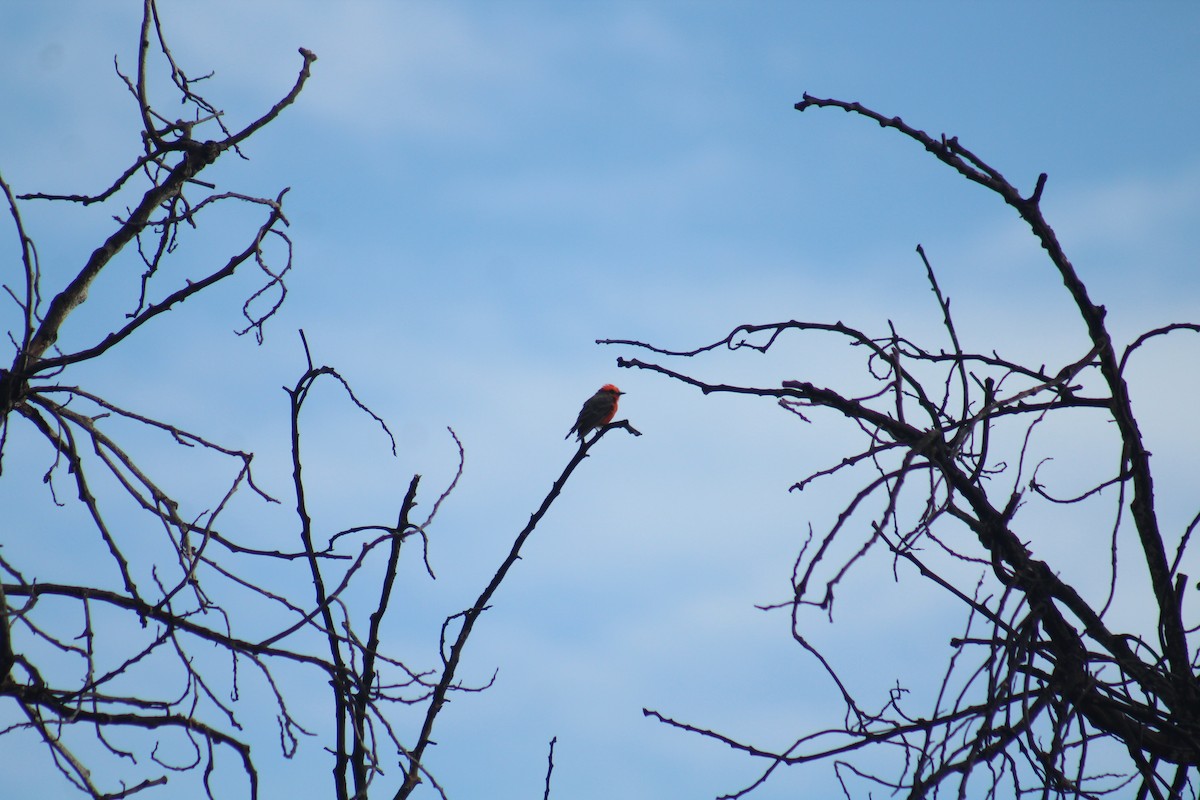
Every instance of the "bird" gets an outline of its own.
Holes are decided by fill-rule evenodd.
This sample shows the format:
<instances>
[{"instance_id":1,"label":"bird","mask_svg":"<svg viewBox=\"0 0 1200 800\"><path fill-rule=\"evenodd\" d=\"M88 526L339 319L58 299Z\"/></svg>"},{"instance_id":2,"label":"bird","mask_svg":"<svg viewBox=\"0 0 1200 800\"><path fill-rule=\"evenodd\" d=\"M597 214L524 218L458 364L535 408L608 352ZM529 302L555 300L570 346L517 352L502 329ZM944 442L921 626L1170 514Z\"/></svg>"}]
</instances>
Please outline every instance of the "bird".
<instances>
[{"instance_id":1,"label":"bird","mask_svg":"<svg viewBox=\"0 0 1200 800\"><path fill-rule=\"evenodd\" d=\"M617 410L619 398L624 393L612 384L605 384L591 397L583 404L576 421L565 438L569 438L572 434L577 432L581 443L585 435L594 429L602 427L612 420Z\"/></svg>"}]
</instances>

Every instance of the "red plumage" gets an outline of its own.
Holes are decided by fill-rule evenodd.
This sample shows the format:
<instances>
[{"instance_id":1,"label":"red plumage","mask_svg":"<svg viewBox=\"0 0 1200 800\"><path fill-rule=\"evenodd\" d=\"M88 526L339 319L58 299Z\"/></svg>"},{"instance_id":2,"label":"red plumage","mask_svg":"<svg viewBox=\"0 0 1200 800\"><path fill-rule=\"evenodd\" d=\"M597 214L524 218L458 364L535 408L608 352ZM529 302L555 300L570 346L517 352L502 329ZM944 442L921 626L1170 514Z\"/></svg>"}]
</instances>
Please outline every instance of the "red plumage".
<instances>
[{"instance_id":1,"label":"red plumage","mask_svg":"<svg viewBox=\"0 0 1200 800\"><path fill-rule=\"evenodd\" d=\"M606 384L583 404L575 423L565 438L569 438L572 433L578 433L578 437L581 442L585 435L594 429L607 425L613 418L617 410L619 397L623 394L615 385Z\"/></svg>"}]
</instances>

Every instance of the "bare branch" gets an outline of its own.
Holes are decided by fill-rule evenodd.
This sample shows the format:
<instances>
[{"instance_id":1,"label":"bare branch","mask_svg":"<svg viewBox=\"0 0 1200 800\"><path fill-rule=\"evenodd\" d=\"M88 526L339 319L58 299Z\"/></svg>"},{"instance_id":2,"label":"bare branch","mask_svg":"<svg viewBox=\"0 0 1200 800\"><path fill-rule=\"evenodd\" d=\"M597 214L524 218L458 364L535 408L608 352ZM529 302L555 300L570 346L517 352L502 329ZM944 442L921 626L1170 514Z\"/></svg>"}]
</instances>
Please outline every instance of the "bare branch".
<instances>
[{"instance_id":1,"label":"bare branch","mask_svg":"<svg viewBox=\"0 0 1200 800\"><path fill-rule=\"evenodd\" d=\"M757 780L729 797L740 797L759 787L782 764L829 762L848 794L848 779L913 797L968 796L967 784L988 786L983 796L1102 797L1137 785L1139 797L1177 798L1200 779L1200 684L1192 671L1200 661L1199 624L1184 625L1186 578L1180 571L1200 513L1181 531L1171 562L1155 508L1150 464L1129 397L1126 368L1132 354L1153 339L1181 331L1200 332L1196 323L1171 323L1139 335L1118 358L1101 307L1095 304L1038 207L1048 180L1044 173L1025 197L1000 172L952 137L936 137L859 104L807 95L796 109L839 108L909 137L967 179L996 193L1027 223L1069 292L1090 339L1090 348L1055 370L1019 362L965 345L923 246L917 248L950 346L949 351L925 347L902 335L891 322L879 337L836 323L797 321L740 325L718 342L690 349L668 349L633 340L600 340L667 358L700 358L718 348L766 353L785 336L832 335L865 354L864 372L876 388L851 394L798 378L768 387L701 381L664 364L620 356L617 366L655 373L703 392L770 399L809 422L821 409L847 421L864 438L857 450L793 483L797 491L833 474L863 474L824 533L805 541L793 571L794 598L768 608L790 607L795 642L817 659L840 691L846 710L845 725L806 735L784 750L760 748L726 735L647 712L667 725L719 741L769 763ZM814 607L829 615L836 586L879 545L890 551L897 582L906 563L968 613L966 631L950 639L954 648L932 708L906 711L905 691L897 683L880 711L870 712L850 694L835 665L803 636L802 610ZM1111 571L1099 606L1058 567L1034 556L1040 521L1027 509L1037 501L1087 509L1114 488L1117 502L1109 534ZM1047 485L1046 457L1034 458L1033 441L1041 425L1073 411L1098 425L1096 438L1115 438L1112 470L1088 464L1085 487L1064 491ZM1134 524L1141 550L1154 610L1151 639L1114 627L1118 537L1127 512ZM899 775L867 770L850 755L869 745L901 750ZM1129 753L1124 763L1097 742L1112 742Z\"/></svg>"}]
</instances>

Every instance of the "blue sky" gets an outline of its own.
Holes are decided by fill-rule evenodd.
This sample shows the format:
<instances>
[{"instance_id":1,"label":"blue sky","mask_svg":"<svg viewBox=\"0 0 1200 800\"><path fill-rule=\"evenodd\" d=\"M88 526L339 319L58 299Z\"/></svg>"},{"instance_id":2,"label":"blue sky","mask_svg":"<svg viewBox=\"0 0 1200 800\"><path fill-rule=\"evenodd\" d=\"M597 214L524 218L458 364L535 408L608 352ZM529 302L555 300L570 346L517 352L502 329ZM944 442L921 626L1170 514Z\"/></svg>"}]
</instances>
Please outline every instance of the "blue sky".
<instances>
[{"instance_id":1,"label":"blue sky","mask_svg":"<svg viewBox=\"0 0 1200 800\"><path fill-rule=\"evenodd\" d=\"M390 519L411 473L424 474L427 507L454 472L451 425L466 445L466 474L433 528L434 584L411 563L389 639L413 662L434 658L440 616L469 604L574 449L562 439L582 401L607 381L627 391L621 411L645 436L608 435L568 486L496 599L467 655L466 679L499 675L493 690L456 700L444 716L432 767L453 797L540 797L547 740L557 735L555 797L709 798L752 781L757 765L642 718L642 706L774 747L839 717L832 686L789 640L787 619L752 608L786 596L794 555L808 528L837 514L839 493L788 495L789 484L840 457L854 437L831 417L807 427L769 403L701 397L682 386L614 366L621 349L594 345L596 338L634 338L681 349L719 339L737 324L808 318L936 337L938 316L913 247L925 245L968 341L1040 362L1081 355L1082 332L1049 265L1009 209L896 134L837 111L793 111L803 92L858 101L934 134L952 134L1023 188L1049 173L1043 209L1121 339L1164 321L1197 319L1200 239L1200 6L1180 3L472 3L164 2L163 18L178 60L193 73L216 70L206 91L236 126L257 115L291 86L303 45L320 57L298 103L209 176L231 190L270 195L285 186L296 256L288 300L261 347L232 335L248 278L70 380L260 457L263 483L287 493L283 386L303 367L296 329L304 328L317 360L337 367L398 435L398 457L330 389L308 422L314 498L326 528ZM112 56L131 69L137 32L136 4L12 3L0 12L0 170L16 191L97 192L133 157L138 146L136 110L112 70ZM880 699L893 682L923 686L960 614L913 579L896 586L882 560L844 589L833 627L814 617L812 637L840 659L860 690ZM1200 434L1177 424L1197 386L1193 349L1149 351L1142 367L1144 424L1162 470L1186 470ZM0 502L22 511L0 523L5 550L74 547L71 511L54 511L37 481L49 455L13 437ZM682 368L704 377L769 385L790 377L836 385L860 366L843 351L796 345L774 357L720 355ZM111 210L25 206L53 292L111 226ZM134 290L132 265L104 281L63 332L63 346L87 341ZM261 758L267 798L327 780L329 764L311 741L284 770ZM199 270L238 243L238 226L213 224L182 247L179 266ZM828 769L785 771L757 793L762 799L830 791ZM245 507L237 519L282 537L291 520ZM148 451L186 483L200 483L179 453ZM0 785L29 780L24 760L3 759ZM1065 529L1055 548L1087 544L1086 531ZM1185 481L1161 479L1166 513L1175 488L1187 501ZM38 466L26 484L14 467L27 452ZM38 544L15 543L18 524L39 530ZM305 721L321 725L320 695ZM0 243L13 266L11 232Z\"/></svg>"}]
</instances>

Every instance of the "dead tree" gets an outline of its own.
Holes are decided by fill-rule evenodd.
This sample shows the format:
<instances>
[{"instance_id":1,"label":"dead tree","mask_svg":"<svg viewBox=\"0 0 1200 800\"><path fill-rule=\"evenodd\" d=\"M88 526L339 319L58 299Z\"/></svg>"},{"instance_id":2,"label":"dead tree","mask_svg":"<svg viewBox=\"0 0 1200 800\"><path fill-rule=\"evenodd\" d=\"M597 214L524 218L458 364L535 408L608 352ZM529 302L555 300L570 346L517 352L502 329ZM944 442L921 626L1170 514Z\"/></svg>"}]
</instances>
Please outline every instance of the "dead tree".
<instances>
[{"instance_id":1,"label":"dead tree","mask_svg":"<svg viewBox=\"0 0 1200 800\"><path fill-rule=\"evenodd\" d=\"M32 737L44 745L63 779L91 798L120 798L192 776L211 798L230 753L245 776L248 797L258 797L263 740L247 717L265 715L261 703L243 704L245 694L269 698L266 720L276 757L291 758L309 735L331 756L332 798L408 797L421 783L442 791L424 763L438 717L450 693L483 689L463 684L457 673L468 639L526 542L586 453L613 423L579 448L474 602L445 621L432 657L400 658L380 646L402 553L426 560L429 525L455 483L442 492L422 520L415 517L420 475L409 480L394 520L331 531L310 511L302 453L302 411L315 385L333 383L391 439L386 423L367 408L336 369L315 363L304 339L305 369L287 392L294 516L277 525L272 546L264 546L232 522L230 508L249 493L269 507L280 502L260 489L252 471L253 456L107 398L85 385L83 366L106 359L142 336L172 336L172 311L247 270L260 277L243 305L243 333L258 337L284 300L292 256L283 205L286 189L269 198L220 188L207 180L207 167L241 148L299 97L317 56L303 48L296 82L270 110L240 126L201 93L204 77L194 79L171 52L154 0L145 0L135 67L116 71L132 96L141 125L141 152L106 189L94 194L17 193L0 181L18 247L17 266L4 277L13 358L0 377L0 475L41 473L55 503L66 505L72 492L89 524L66 535L73 552L22 558L0 549L0 737ZM117 218L110 234L74 269L42 263L21 211L26 203L112 207ZM261 215L244 245L208 269L178 252L193 229L204 230L217 207L239 207ZM230 478L213 496L183 496L170 489L179 475L128 443L149 433L194 460L221 459ZM62 329L102 273L127 288L128 307L110 309L112 326L92 339ZM280 673L301 674L329 698L329 716L314 722L294 714ZM168 98L151 97L151 72L163 69L186 117L173 119L160 112ZM83 582L59 577L87 553L94 553ZM394 710L417 707L420 725L407 733ZM1 536L19 537L6 516Z\"/></svg>"},{"instance_id":2,"label":"dead tree","mask_svg":"<svg viewBox=\"0 0 1200 800\"><path fill-rule=\"evenodd\" d=\"M203 77L194 79L172 56L154 2L146 0L133 71L116 70L134 100L142 131L141 152L104 190L94 194L16 193L0 180L17 238L20 268L5 278L5 290L19 313L9 329L14 358L0 374L0 456L31 435L43 445L45 481L60 505L73 492L92 524L72 546L86 554L97 536L108 562L91 563L87 584L63 581L57 575L70 553L51 563L28 563L0 555L0 696L5 706L5 735L31 733L45 743L64 778L91 797L120 797L167 782L169 775L199 767L207 784L217 750L230 749L244 768L253 795L258 785L248 743L239 737L235 707L239 666L252 665L273 688L271 662L284 659L326 671L329 667L311 654L239 636L220 598L234 584L278 602L252 579L255 557L280 558L295 554L254 551L222 528L223 513L239 490L271 500L255 483L250 455L107 399L72 379L81 366L107 357L141 336L160 334L172 311L238 274L256 269L262 278L243 305L244 333L259 336L284 299L291 255L281 192L269 198L222 190L204 179L206 168L239 149L297 99L316 56L303 49L296 82L270 110L239 128L201 94ZM116 220L110 233L70 275L58 264L43 264L21 217L22 202L113 207ZM166 442L229 462L227 486L201 513L185 511L194 504L165 488L169 480L124 440L132 427L158 434ZM204 227L214 209L239 204L262 217L243 246L216 265L199 272L176 252L185 230ZM98 338L60 337L65 321L83 304L99 276L127 275L128 307L111 311L116 322ZM163 65L186 112L182 118L167 118L148 87L157 64ZM139 763L117 790L107 789L92 777L98 753ZM299 728L277 693L281 737L294 748ZM196 653L214 645L229 658L205 669ZM130 503L141 510L145 525L133 527L116 509ZM141 730L151 747L129 746L129 732ZM2 465L10 473L39 467L10 460Z\"/></svg>"},{"instance_id":3,"label":"dead tree","mask_svg":"<svg viewBox=\"0 0 1200 800\"><path fill-rule=\"evenodd\" d=\"M966 347L925 252L917 248L946 338L941 345L915 342L894 327L875 335L838 322L789 322L741 325L719 341L692 350L671 351L640 342L605 340L667 357L696 359L715 349L767 351L788 337L827 337L859 354L871 389L859 392L818 386L799 375L772 387L701 382L661 363L620 357L619 366L654 372L703 391L770 398L802 419L828 411L862 433L861 448L793 485L796 491L818 486L834 475L857 474L859 486L830 525L810 532L795 563L789 608L794 640L819 660L845 703L844 721L800 736L786 749L766 748L647 710L664 723L714 739L767 763L757 780L728 797L747 795L782 766L820 762L832 764L848 798L863 786L909 797L1196 797L1200 765L1200 683L1197 679L1198 632L1186 569L1200 513L1181 526L1167 529L1158 510L1150 459L1130 396L1127 368L1143 348L1166 336L1200 332L1200 324L1184 321L1153 328L1122 344L1110 335L1104 307L1095 302L1040 209L1048 176L1041 174L1027 195L955 138L936 137L858 104L806 95L796 110L838 108L906 137L964 178L995 194L1027 224L1069 295L1088 344L1061 364L1022 363L1002 355L1004 344ZM913 708L898 687L869 702L851 693L838 668L805 638L807 612L830 613L838 585L871 554L887 552L899 579L930 580L964 611L966 629L948 634L953 652L941 660L941 690L929 704ZM1064 417L1088 422L1094 439L1111 441L1112 463L1090 485L1066 495L1031 457L1039 427ZM1048 563L1038 550L1055 532L1039 527L1037 507L1047 504L1084 513L1107 502L1107 527L1095 531L1095 546L1112 552L1109 572L1093 585L1062 578L1066 564ZM1118 573L1124 586L1143 579L1131 592L1152 604L1140 630L1119 626ZM895 753L894 770L878 769L879 753Z\"/></svg>"}]
</instances>

